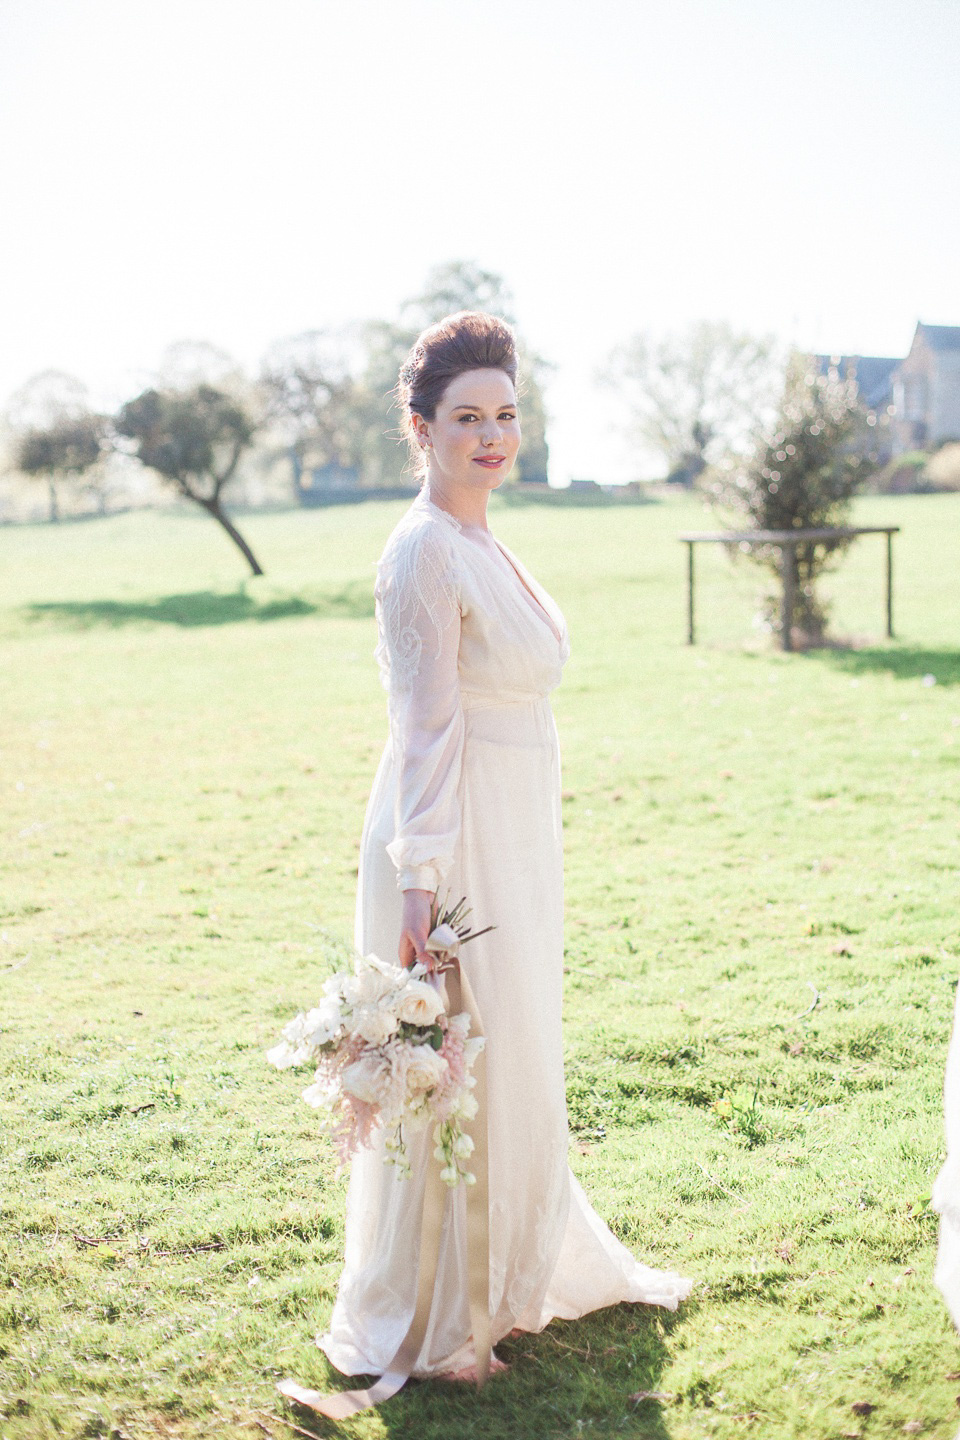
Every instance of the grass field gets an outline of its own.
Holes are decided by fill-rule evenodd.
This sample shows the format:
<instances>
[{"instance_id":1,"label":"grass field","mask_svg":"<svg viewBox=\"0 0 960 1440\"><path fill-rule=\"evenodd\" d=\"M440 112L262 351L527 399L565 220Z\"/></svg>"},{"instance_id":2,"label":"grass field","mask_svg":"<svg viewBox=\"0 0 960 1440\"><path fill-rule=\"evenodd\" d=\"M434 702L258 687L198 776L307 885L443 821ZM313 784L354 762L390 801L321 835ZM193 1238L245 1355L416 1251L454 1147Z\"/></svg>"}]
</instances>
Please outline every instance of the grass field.
<instances>
[{"instance_id":1,"label":"grass field","mask_svg":"<svg viewBox=\"0 0 960 1440\"><path fill-rule=\"evenodd\" d=\"M955 1434L960 1346L930 1280L937 1224L926 1203L942 1155L941 1082L960 956L960 593L956 582L960 495L863 500L857 520L902 525L896 546L897 642L883 640L880 545L863 539L832 580L836 630L859 645L785 657L752 627L758 575L712 551L699 556L701 645L685 647L682 529L712 523L693 501L597 510L498 506L492 523L555 594L569 619L574 651L555 701L564 759L567 872L566 1039L573 1164L600 1212L642 1259L697 1277L694 1295L676 1316L624 1306L501 1347L513 1368L482 1394L414 1384L384 1408L340 1427L349 1436L545 1440L549 1437L821 1437ZM90 523L0 530L0 930L3 1265L0 1280L0 1434L5 1437L290 1436L287 1418L322 1436L334 1427L286 1407L273 1390L282 1374L321 1386L337 1379L312 1341L328 1315L340 1266L344 1188L299 1096L303 1077L270 1071L262 1052L349 951L361 816L386 727L373 658L372 566L400 504L246 518L266 578L244 583L240 558L204 516L133 514Z\"/></svg>"}]
</instances>

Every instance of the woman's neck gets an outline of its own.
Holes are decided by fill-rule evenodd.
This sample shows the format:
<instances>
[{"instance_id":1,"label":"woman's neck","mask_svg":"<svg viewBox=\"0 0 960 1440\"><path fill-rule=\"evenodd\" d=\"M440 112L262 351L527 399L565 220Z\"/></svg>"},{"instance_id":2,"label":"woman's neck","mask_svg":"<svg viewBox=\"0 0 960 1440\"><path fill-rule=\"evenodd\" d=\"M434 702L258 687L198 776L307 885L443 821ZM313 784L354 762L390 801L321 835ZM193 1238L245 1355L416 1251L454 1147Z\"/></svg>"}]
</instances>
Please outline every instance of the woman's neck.
<instances>
[{"instance_id":1,"label":"woman's neck","mask_svg":"<svg viewBox=\"0 0 960 1440\"><path fill-rule=\"evenodd\" d=\"M428 474L423 487L427 499L434 505L450 514L462 527L487 530L487 504L490 493L486 490L471 490L461 487L452 487L441 478Z\"/></svg>"}]
</instances>

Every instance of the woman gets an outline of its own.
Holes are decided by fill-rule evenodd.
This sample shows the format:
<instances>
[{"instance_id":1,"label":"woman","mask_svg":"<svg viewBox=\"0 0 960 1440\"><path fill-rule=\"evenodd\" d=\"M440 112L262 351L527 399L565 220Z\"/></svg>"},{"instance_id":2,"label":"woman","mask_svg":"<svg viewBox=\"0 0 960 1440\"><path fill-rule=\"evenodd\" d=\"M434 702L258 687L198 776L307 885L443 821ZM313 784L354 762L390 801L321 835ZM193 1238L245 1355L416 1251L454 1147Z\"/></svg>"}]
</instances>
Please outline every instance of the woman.
<instances>
[{"instance_id":1,"label":"woman","mask_svg":"<svg viewBox=\"0 0 960 1440\"><path fill-rule=\"evenodd\" d=\"M508 476L520 444L514 339L504 322L482 313L461 312L424 331L401 371L399 393L423 489L387 542L377 576L378 658L388 695L390 734L370 797L361 845L356 934L360 953L398 954L405 965L424 959L434 894L468 897L475 925L497 927L467 946L460 958L484 1023L490 1201L489 1303L493 1343L513 1330L539 1331L554 1317L571 1318L624 1299L675 1308L693 1282L639 1265L594 1213L567 1165L568 1140L561 1042L563 915L559 750L548 694L558 684L569 649L564 620L556 604L487 526L487 498ZM329 1331L317 1341L339 1371L381 1374L402 1342L415 1307L420 1216L433 1142L426 1132L411 1142L412 1178L402 1179L375 1147L354 1159L348 1195L345 1266ZM429 1326L411 1373L465 1379L477 1377L467 1298L464 1186L447 1201Z\"/></svg>"}]
</instances>

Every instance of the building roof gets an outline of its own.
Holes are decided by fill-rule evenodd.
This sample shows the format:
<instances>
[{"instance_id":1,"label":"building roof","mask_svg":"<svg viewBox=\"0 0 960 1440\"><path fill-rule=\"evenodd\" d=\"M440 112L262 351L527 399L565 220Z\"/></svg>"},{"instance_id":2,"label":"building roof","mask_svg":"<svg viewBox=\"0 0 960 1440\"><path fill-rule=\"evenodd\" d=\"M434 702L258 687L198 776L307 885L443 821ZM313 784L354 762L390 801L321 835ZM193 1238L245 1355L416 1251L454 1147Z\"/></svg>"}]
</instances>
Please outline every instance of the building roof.
<instances>
[{"instance_id":1,"label":"building roof","mask_svg":"<svg viewBox=\"0 0 960 1440\"><path fill-rule=\"evenodd\" d=\"M947 326L929 325L918 321L917 330L917 336L922 335L927 344L935 351L953 351L960 350L960 326Z\"/></svg>"},{"instance_id":2,"label":"building roof","mask_svg":"<svg viewBox=\"0 0 960 1440\"><path fill-rule=\"evenodd\" d=\"M825 375L834 366L842 376L852 375L856 382L860 398L867 407L875 409L887 402L890 394L892 372L902 362L897 358L852 355L844 356L817 355L820 373Z\"/></svg>"}]
</instances>

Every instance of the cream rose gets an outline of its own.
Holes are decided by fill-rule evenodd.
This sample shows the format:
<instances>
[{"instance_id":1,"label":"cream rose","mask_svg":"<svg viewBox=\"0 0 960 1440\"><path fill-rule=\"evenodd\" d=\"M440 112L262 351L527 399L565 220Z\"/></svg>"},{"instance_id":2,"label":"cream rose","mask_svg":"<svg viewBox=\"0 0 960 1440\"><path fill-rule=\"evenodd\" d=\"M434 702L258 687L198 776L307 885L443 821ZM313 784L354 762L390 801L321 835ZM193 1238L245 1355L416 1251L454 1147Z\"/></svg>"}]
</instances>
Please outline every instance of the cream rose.
<instances>
[{"instance_id":1,"label":"cream rose","mask_svg":"<svg viewBox=\"0 0 960 1440\"><path fill-rule=\"evenodd\" d=\"M406 1073L408 1092L415 1093L422 1093L433 1089L446 1078L448 1071L447 1061L428 1045L417 1045L411 1047Z\"/></svg>"},{"instance_id":2,"label":"cream rose","mask_svg":"<svg viewBox=\"0 0 960 1440\"><path fill-rule=\"evenodd\" d=\"M399 1019L405 1023L421 1026L433 1025L443 1010L443 1002L437 990L431 985L423 981L411 980L405 987L399 999L398 1010Z\"/></svg>"}]
</instances>

